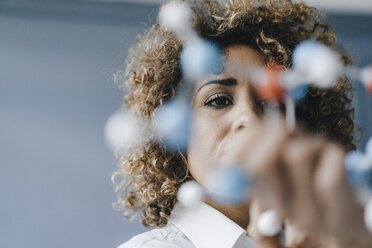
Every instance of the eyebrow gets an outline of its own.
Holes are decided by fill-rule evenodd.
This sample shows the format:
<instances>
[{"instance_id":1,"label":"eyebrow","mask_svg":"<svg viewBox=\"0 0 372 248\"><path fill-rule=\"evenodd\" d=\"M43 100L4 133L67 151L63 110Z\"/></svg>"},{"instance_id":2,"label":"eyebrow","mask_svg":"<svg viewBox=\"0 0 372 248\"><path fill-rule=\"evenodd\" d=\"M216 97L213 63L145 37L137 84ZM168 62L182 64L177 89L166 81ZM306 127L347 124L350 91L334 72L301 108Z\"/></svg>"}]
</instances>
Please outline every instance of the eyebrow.
<instances>
[{"instance_id":1,"label":"eyebrow","mask_svg":"<svg viewBox=\"0 0 372 248\"><path fill-rule=\"evenodd\" d=\"M232 78L227 78L229 79L221 79L209 81L202 85L197 91L198 92L204 87L211 84L216 84L228 86L232 86L237 85L237 81L236 80Z\"/></svg>"}]
</instances>

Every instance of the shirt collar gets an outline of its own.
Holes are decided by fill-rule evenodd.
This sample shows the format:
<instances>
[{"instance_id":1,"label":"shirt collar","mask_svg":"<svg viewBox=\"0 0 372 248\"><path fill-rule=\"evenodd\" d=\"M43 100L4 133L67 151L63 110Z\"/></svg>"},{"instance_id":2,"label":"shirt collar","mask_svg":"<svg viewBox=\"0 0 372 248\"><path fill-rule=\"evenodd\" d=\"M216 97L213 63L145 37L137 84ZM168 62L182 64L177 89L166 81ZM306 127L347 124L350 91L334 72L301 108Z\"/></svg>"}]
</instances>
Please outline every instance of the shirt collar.
<instances>
[{"instance_id":1,"label":"shirt collar","mask_svg":"<svg viewBox=\"0 0 372 248\"><path fill-rule=\"evenodd\" d=\"M197 248L208 248L212 247L217 248L231 248L250 247L254 247L252 240L246 236L246 231L237 224L215 209L205 203L201 203L200 205L190 208L186 208L178 204L174 207L169 221L183 232Z\"/></svg>"}]
</instances>

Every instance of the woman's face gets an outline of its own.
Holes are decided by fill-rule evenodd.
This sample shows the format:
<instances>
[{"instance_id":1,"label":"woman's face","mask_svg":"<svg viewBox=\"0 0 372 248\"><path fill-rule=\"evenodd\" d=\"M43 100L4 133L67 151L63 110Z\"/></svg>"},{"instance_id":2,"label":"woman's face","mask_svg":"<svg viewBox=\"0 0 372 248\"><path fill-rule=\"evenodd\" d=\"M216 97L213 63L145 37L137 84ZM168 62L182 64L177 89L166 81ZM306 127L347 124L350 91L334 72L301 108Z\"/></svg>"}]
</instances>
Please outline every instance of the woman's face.
<instances>
[{"instance_id":1,"label":"woman's face","mask_svg":"<svg viewBox=\"0 0 372 248\"><path fill-rule=\"evenodd\" d=\"M207 177L211 172L215 170L217 165L221 165L232 160L231 156L234 152L236 143L244 130L244 137L254 134L256 129L260 123L260 103L255 96L251 85L244 76L240 73L237 67L248 66L246 67L259 66L264 66L263 59L257 51L246 46L238 45L228 47L225 51L226 61L224 70L221 74L208 77L197 84L195 88L192 105L193 111L193 118L191 130L191 137L189 143L187 154L190 171L195 180L202 184L206 183Z\"/></svg>"}]
</instances>

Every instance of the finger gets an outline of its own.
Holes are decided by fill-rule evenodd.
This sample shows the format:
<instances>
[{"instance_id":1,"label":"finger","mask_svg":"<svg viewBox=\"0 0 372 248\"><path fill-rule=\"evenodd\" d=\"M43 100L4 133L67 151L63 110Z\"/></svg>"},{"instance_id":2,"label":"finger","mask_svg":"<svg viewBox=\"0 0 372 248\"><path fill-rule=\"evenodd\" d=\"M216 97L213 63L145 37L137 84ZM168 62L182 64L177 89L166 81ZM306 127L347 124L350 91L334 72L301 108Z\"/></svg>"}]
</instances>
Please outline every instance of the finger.
<instances>
[{"instance_id":1,"label":"finger","mask_svg":"<svg viewBox=\"0 0 372 248\"><path fill-rule=\"evenodd\" d=\"M293 223L289 220L286 220L285 225L286 241L287 247L296 248L303 248L326 247L338 247L331 244L329 239L323 235L319 235L319 233L317 232L312 232L306 229L304 229Z\"/></svg>"},{"instance_id":2,"label":"finger","mask_svg":"<svg viewBox=\"0 0 372 248\"><path fill-rule=\"evenodd\" d=\"M314 199L313 184L313 178L314 172L318 164L319 157L322 149L325 143L324 139L317 137L296 137L291 139L283 145L283 150L281 159L282 163L281 170L281 184L285 189L285 193L282 197L280 203L280 208L285 217L295 221L298 225L311 228L316 227L319 222L321 217L319 213L318 207L315 203Z\"/></svg>"},{"instance_id":3,"label":"finger","mask_svg":"<svg viewBox=\"0 0 372 248\"><path fill-rule=\"evenodd\" d=\"M277 202L280 201L281 195L285 194L282 187L280 178L281 178L278 161L282 151L282 147L290 135L284 126L278 126L274 129L269 129L266 127L262 128L261 136L252 146L246 149L247 151L245 155L245 165L248 172L253 179L254 188L253 193L260 201L266 209L275 208L277 207Z\"/></svg>"},{"instance_id":4,"label":"finger","mask_svg":"<svg viewBox=\"0 0 372 248\"><path fill-rule=\"evenodd\" d=\"M264 173L266 170L270 170L275 163L281 150L283 143L288 139L289 133L284 124L281 122L274 126L263 125L259 131L259 134L255 140L246 145L244 150L242 156L246 163L247 168L252 175Z\"/></svg>"},{"instance_id":5,"label":"finger","mask_svg":"<svg viewBox=\"0 0 372 248\"><path fill-rule=\"evenodd\" d=\"M341 147L330 143L324 150L320 159L318 168L317 168L314 179L314 190L316 193L317 199L322 210L325 229L331 235L336 236L344 242L352 242L352 240L367 240L371 242L372 237L366 230L363 220L363 209L357 202L353 196L351 191L347 184L344 166L344 157L345 153Z\"/></svg>"},{"instance_id":6,"label":"finger","mask_svg":"<svg viewBox=\"0 0 372 248\"><path fill-rule=\"evenodd\" d=\"M240 163L251 177L254 185L252 195L259 198L264 205L266 209L275 208L274 204L278 201L277 197L284 193L276 191L280 191L283 188L277 185L280 183L276 166L283 145L291 134L287 130L284 122L275 124L275 128L270 128L266 125L263 125L260 129L258 133L257 139L244 146L244 150L240 154Z\"/></svg>"},{"instance_id":7,"label":"finger","mask_svg":"<svg viewBox=\"0 0 372 248\"><path fill-rule=\"evenodd\" d=\"M340 220L337 212L343 208L345 203L343 199L345 196L345 182L346 184L343 165L343 161L344 153L332 145L329 145L324 148L324 151L319 161L319 165L314 175L314 190L317 196L317 200L322 209L322 212L325 212L324 217L325 222L334 227L338 225ZM328 211L334 209L337 211ZM338 204L342 204L338 206Z\"/></svg>"}]
</instances>

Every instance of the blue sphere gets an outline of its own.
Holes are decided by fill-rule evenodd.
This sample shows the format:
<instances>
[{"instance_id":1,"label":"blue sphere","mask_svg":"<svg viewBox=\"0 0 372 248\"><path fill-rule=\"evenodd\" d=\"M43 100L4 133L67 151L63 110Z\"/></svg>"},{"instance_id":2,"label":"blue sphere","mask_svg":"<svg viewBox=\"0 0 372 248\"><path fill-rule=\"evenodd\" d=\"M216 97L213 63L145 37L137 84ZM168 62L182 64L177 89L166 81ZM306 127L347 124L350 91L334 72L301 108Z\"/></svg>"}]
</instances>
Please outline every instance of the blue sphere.
<instances>
[{"instance_id":1,"label":"blue sphere","mask_svg":"<svg viewBox=\"0 0 372 248\"><path fill-rule=\"evenodd\" d=\"M174 100L164 105L156 112L155 119L155 124L156 130L161 139L169 150L175 151L180 150L186 150L190 131L190 117L191 113L190 106L185 101L179 100Z\"/></svg>"},{"instance_id":2,"label":"blue sphere","mask_svg":"<svg viewBox=\"0 0 372 248\"><path fill-rule=\"evenodd\" d=\"M363 158L363 154L360 152L356 151L352 151L346 154L344 161L345 161L345 165L347 170L357 170L358 168L358 166L361 162Z\"/></svg>"},{"instance_id":3,"label":"blue sphere","mask_svg":"<svg viewBox=\"0 0 372 248\"><path fill-rule=\"evenodd\" d=\"M370 137L366 145L366 150L365 148L366 152L365 150L367 157L370 158L368 159L372 161L372 137Z\"/></svg>"},{"instance_id":4,"label":"blue sphere","mask_svg":"<svg viewBox=\"0 0 372 248\"><path fill-rule=\"evenodd\" d=\"M185 45L183 50L181 54L180 62L181 68L185 78L189 80L196 81L200 80L204 77L210 74L217 74L221 72L223 67L223 63L222 54L221 50L214 44L212 42L200 39L196 39Z\"/></svg>"},{"instance_id":5,"label":"blue sphere","mask_svg":"<svg viewBox=\"0 0 372 248\"><path fill-rule=\"evenodd\" d=\"M224 168L221 169L213 175L208 184L207 187L212 198L217 202L227 205L232 205L239 204L245 201L249 198L251 190L251 180L247 174L240 168L236 166L232 167Z\"/></svg>"},{"instance_id":6,"label":"blue sphere","mask_svg":"<svg viewBox=\"0 0 372 248\"><path fill-rule=\"evenodd\" d=\"M302 85L288 91L287 94L289 94L296 102L302 100L305 96L308 90L308 86L306 85Z\"/></svg>"},{"instance_id":7,"label":"blue sphere","mask_svg":"<svg viewBox=\"0 0 372 248\"><path fill-rule=\"evenodd\" d=\"M345 164L347 175L347 179L350 185L356 189L357 190L363 188L365 188L372 189L372 165L362 153L356 151L352 151L347 154L345 158Z\"/></svg>"}]
</instances>

